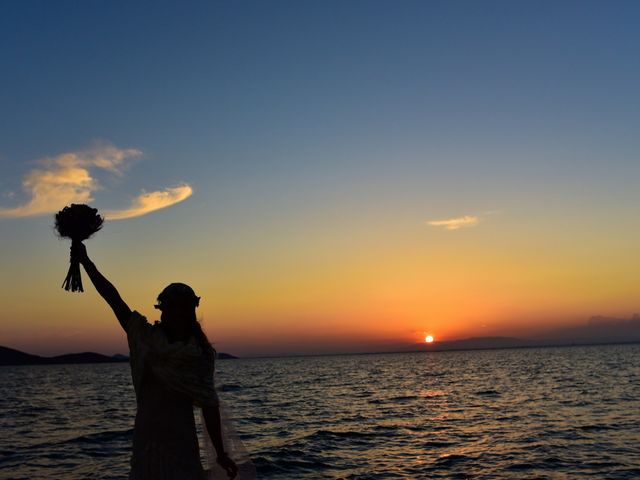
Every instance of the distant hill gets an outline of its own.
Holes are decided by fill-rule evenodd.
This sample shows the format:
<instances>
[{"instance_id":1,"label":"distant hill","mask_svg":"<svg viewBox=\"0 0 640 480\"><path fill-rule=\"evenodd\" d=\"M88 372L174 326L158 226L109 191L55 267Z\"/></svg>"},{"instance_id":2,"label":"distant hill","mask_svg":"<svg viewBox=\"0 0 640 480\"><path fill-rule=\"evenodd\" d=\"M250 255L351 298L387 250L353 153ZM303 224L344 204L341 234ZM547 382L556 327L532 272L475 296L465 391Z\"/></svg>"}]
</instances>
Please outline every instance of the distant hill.
<instances>
[{"instance_id":1,"label":"distant hill","mask_svg":"<svg viewBox=\"0 0 640 480\"><path fill-rule=\"evenodd\" d=\"M415 345L415 349L419 351L442 351L533 347L624 343L633 343L640 342L640 314L635 314L629 319L600 316L593 316L585 324L576 326L558 328L551 330L532 338L525 339L510 337L474 337L465 339L448 341L440 341L429 344L420 343Z\"/></svg>"},{"instance_id":2,"label":"distant hill","mask_svg":"<svg viewBox=\"0 0 640 480\"><path fill-rule=\"evenodd\" d=\"M431 345L425 344L417 344L420 348L420 350L437 351L460 350L491 349L529 347L531 346L540 345L540 343L529 340L511 337L474 337L460 340L446 341L440 341Z\"/></svg>"},{"instance_id":3,"label":"distant hill","mask_svg":"<svg viewBox=\"0 0 640 480\"><path fill-rule=\"evenodd\" d=\"M37 364L42 363L42 357L25 353L17 350L11 349L7 347L0 346L0 365L22 365Z\"/></svg>"},{"instance_id":4,"label":"distant hill","mask_svg":"<svg viewBox=\"0 0 640 480\"><path fill-rule=\"evenodd\" d=\"M238 357L227 353L222 352L218 352L220 353L217 353L217 359L238 359Z\"/></svg>"},{"instance_id":5,"label":"distant hill","mask_svg":"<svg viewBox=\"0 0 640 480\"><path fill-rule=\"evenodd\" d=\"M129 357L119 354L112 356L108 356L92 352L88 352L67 354L51 357L46 357L30 354L17 350L2 346L0 346L0 366L23 365L71 364L106 363L120 363L129 361ZM218 354L218 359L234 359L239 358L230 354L222 352Z\"/></svg>"},{"instance_id":6,"label":"distant hill","mask_svg":"<svg viewBox=\"0 0 640 480\"><path fill-rule=\"evenodd\" d=\"M56 364L75 364L98 363L103 363L124 362L128 361L128 357L118 356L112 357L92 352L88 352L69 354L51 357L46 357L30 354L6 347L0 346L0 366L17 365L33 365Z\"/></svg>"},{"instance_id":7,"label":"distant hill","mask_svg":"<svg viewBox=\"0 0 640 480\"><path fill-rule=\"evenodd\" d=\"M583 325L565 328L561 328L550 331L540 336L538 340L547 341L556 341L576 343L606 343L629 342L636 342L640 341L640 315L636 314L629 319L600 316L592 316L587 323Z\"/></svg>"},{"instance_id":8,"label":"distant hill","mask_svg":"<svg viewBox=\"0 0 640 480\"><path fill-rule=\"evenodd\" d=\"M597 322L592 322L586 326L556 330L542 337L531 339L523 339L511 337L475 337L466 339L450 341L441 341L431 344L416 344L417 350L422 351L482 350L491 349L534 347L601 344L624 343L633 343L640 342L640 323L637 318L635 320L618 322L608 322L604 324Z\"/></svg>"}]
</instances>

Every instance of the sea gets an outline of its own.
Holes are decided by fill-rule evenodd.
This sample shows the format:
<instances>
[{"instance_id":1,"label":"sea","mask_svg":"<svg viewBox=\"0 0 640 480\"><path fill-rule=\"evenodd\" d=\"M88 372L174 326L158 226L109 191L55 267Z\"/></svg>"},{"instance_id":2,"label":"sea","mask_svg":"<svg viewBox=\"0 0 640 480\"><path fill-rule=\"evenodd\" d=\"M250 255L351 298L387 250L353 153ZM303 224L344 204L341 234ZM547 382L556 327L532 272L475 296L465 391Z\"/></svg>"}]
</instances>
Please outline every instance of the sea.
<instances>
[{"instance_id":1,"label":"sea","mask_svg":"<svg viewBox=\"0 0 640 480\"><path fill-rule=\"evenodd\" d=\"M219 360L217 364L217 386L260 479L640 479L640 344L470 351L372 354ZM107 364L0 367L0 479L126 479L128 471L136 402L127 363Z\"/></svg>"}]
</instances>

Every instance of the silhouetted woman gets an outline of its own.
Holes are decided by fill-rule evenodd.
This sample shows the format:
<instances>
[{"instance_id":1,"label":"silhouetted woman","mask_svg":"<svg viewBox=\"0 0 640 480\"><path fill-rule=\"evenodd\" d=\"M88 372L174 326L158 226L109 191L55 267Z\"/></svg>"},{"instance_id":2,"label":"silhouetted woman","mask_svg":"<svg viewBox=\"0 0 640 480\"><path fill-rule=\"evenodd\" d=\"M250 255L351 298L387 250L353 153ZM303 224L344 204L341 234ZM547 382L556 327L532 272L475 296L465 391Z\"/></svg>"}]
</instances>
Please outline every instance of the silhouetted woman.
<instances>
[{"instance_id":1,"label":"silhouetted woman","mask_svg":"<svg viewBox=\"0 0 640 480\"><path fill-rule=\"evenodd\" d=\"M130 476L131 480L201 480L207 477L201 464L193 410L193 404L201 407L206 426L217 454L217 461L231 478L236 476L238 468L225 451L222 438L219 404L213 381L215 352L197 321L195 310L200 300L188 285L177 283L171 284L160 293L156 307L161 311L161 321L152 326L137 311L131 311L114 286L101 274L90 260L83 243L75 242L71 249L72 256L82 264L96 289L113 310L120 324L126 333L130 350L130 361L137 402Z\"/></svg>"}]
</instances>

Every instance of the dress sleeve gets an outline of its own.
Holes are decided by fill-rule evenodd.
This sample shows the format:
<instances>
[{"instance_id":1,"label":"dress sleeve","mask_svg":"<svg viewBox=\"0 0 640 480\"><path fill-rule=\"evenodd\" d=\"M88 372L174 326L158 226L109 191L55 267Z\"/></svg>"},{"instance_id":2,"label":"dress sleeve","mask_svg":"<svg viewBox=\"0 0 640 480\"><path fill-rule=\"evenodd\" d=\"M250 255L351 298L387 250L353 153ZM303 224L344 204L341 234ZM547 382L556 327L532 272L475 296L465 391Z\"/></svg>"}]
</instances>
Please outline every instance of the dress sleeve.
<instances>
[{"instance_id":1,"label":"dress sleeve","mask_svg":"<svg viewBox=\"0 0 640 480\"><path fill-rule=\"evenodd\" d=\"M145 359L149 351L148 342L147 340L151 334L153 327L147 323L146 318L136 311L132 311L126 330L129 349L129 360L131 368L133 382L137 398L140 394L145 368Z\"/></svg>"},{"instance_id":2,"label":"dress sleeve","mask_svg":"<svg viewBox=\"0 0 640 480\"><path fill-rule=\"evenodd\" d=\"M150 334L151 325L147 322L146 318L137 311L133 311L127 325L127 337L129 345L131 351L135 350L142 340Z\"/></svg>"}]
</instances>

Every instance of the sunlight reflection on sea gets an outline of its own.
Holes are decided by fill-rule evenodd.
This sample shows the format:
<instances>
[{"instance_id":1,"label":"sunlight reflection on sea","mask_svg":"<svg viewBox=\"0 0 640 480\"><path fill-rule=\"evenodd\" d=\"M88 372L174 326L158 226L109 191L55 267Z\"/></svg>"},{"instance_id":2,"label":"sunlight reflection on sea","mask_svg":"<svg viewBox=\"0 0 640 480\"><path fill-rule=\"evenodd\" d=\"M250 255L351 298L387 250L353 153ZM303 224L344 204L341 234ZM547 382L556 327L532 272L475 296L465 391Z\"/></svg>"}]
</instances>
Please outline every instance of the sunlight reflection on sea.
<instances>
[{"instance_id":1,"label":"sunlight reflection on sea","mask_svg":"<svg viewBox=\"0 0 640 480\"><path fill-rule=\"evenodd\" d=\"M233 360L218 361L218 388L235 418L236 427L255 462L259 478L276 479L476 478L481 479L531 478L565 479L640 478L640 345L601 346L403 354L379 354ZM127 475L135 403L127 364L1 367L0 424L3 434L0 445L0 478L122 479Z\"/></svg>"}]
</instances>

